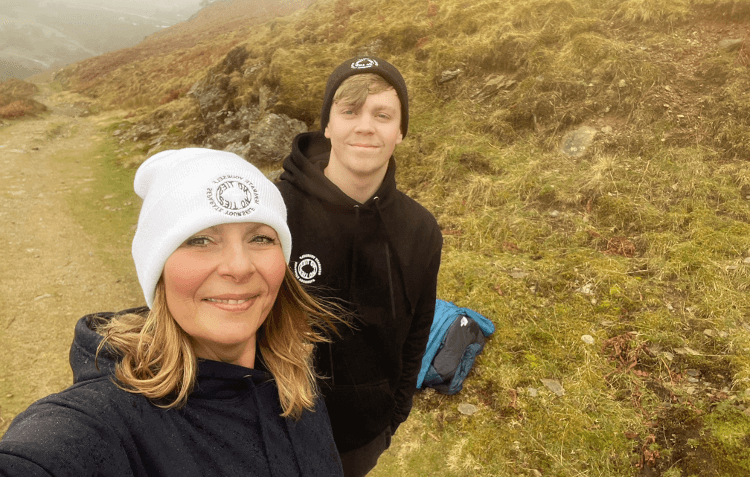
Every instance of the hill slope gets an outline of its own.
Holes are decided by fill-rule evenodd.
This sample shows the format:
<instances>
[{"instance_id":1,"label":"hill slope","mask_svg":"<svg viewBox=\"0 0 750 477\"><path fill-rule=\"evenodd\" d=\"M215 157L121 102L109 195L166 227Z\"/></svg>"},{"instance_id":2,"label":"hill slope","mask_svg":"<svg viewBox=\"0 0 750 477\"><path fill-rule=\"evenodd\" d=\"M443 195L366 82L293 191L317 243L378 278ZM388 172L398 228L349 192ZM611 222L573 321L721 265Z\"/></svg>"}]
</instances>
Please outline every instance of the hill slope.
<instances>
[{"instance_id":1,"label":"hill slope","mask_svg":"<svg viewBox=\"0 0 750 477\"><path fill-rule=\"evenodd\" d=\"M436 215L446 237L438 296L490 316L498 328L460 395L448 397L427 392L419 394L412 417L400 430L376 475L478 475L725 476L749 474L750 406L750 133L750 0L488 0L474 1L320 0L291 16L172 45L150 38L128 57L104 57L66 69L59 77L70 87L97 100L102 108L123 108L117 131L149 129L160 140L122 144L122 162L137 163L148 149L203 144L234 126L208 123L204 105L188 90L223 85L221 100L212 110L227 118L254 107L263 116L285 115L315 127L327 74L343 59L365 51L396 63L408 81L412 106L409 138L397 150L399 185ZM586 148L565 149L570 131L589 132ZM457 411L458 403L472 403L478 411L470 416Z\"/></svg>"}]
</instances>

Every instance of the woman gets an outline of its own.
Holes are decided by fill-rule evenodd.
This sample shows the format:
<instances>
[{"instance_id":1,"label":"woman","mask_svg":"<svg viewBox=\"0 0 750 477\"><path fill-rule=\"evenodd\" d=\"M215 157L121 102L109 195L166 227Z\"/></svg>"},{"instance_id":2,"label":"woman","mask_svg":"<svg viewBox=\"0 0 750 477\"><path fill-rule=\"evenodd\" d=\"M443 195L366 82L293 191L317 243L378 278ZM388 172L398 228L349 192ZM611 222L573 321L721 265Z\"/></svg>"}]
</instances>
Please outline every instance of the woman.
<instances>
[{"instance_id":1,"label":"woman","mask_svg":"<svg viewBox=\"0 0 750 477\"><path fill-rule=\"evenodd\" d=\"M14 420L0 443L0 475L5 476L320 476L343 475L323 401L317 398L311 355L313 344L324 340L319 330L332 329L335 318L301 289L287 266L292 245L283 201L275 186L254 167L234 154L203 149L187 149L161 152L144 162L135 175L135 190L143 201L132 249L137 272L149 308L87 316L78 321L71 353L74 386L36 402Z\"/></svg>"}]
</instances>

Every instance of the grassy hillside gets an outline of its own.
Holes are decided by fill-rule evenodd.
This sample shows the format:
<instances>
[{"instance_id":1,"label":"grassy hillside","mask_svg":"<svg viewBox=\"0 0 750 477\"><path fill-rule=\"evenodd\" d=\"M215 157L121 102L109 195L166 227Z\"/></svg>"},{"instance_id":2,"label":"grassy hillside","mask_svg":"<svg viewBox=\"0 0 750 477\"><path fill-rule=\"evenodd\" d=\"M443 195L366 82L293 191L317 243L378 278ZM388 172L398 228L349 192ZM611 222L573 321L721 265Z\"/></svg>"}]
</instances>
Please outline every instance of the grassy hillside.
<instances>
[{"instance_id":1,"label":"grassy hillside","mask_svg":"<svg viewBox=\"0 0 750 477\"><path fill-rule=\"evenodd\" d=\"M113 69L83 63L62 73L70 87L128 112L117 128L149 125L169 137L163 148L194 144L202 123L193 98L183 93L234 47L248 51L244 66L229 77L237 93L229 108L257 102L262 86L272 90L270 111L288 114L315 128L327 74L344 59L366 51L396 63L408 81L412 105L409 135L397 151L399 185L436 215L446 237L438 297L478 310L498 327L461 393L452 397L420 392L411 419L400 430L375 475L518 476L750 476L750 194L750 0L481 0L477 1L319 0L305 10L250 28L245 27L167 48L151 38L141 46L151 52ZM577 157L559 152L564 134L583 125L596 129L593 144ZM459 403L473 404L479 411L469 416L457 411ZM565 391L552 392L540 380L555 380ZM133 144L135 155L150 146Z\"/></svg>"},{"instance_id":2,"label":"grassy hillside","mask_svg":"<svg viewBox=\"0 0 750 477\"><path fill-rule=\"evenodd\" d=\"M155 105L162 105L183 96L194 82L204 75L207 69L226 55L228 51L238 43L244 41L247 36L257 25L308 6L311 0L276 0L271 3L261 0L224 0L212 4L199 12L186 22L175 25L148 37L137 46L116 51L88 59L66 68L56 74L56 80L67 88L98 99L107 108L135 109L142 107L149 111Z\"/></svg>"}]
</instances>

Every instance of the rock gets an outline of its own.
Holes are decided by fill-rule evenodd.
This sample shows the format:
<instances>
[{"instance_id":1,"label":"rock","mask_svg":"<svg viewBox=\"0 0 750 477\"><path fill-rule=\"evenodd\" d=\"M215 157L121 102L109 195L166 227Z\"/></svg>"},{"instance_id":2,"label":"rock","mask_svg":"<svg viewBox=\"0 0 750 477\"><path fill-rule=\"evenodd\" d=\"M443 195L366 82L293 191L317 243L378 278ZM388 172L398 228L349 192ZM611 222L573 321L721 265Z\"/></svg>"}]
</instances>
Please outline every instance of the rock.
<instances>
[{"instance_id":1,"label":"rock","mask_svg":"<svg viewBox=\"0 0 750 477\"><path fill-rule=\"evenodd\" d=\"M595 128L588 126L583 126L565 135L562 140L561 152L567 155L575 157L583 155L592 142L598 132Z\"/></svg>"},{"instance_id":2,"label":"rock","mask_svg":"<svg viewBox=\"0 0 750 477\"><path fill-rule=\"evenodd\" d=\"M236 153L255 165L279 162L290 152L292 141L296 135L307 131L307 127L304 122L274 113L266 115L256 124L247 128L242 140L226 145L224 150Z\"/></svg>"},{"instance_id":3,"label":"rock","mask_svg":"<svg viewBox=\"0 0 750 477\"><path fill-rule=\"evenodd\" d=\"M538 396L538 391L536 388L532 387L528 387L527 390L528 393L530 397L534 398Z\"/></svg>"},{"instance_id":4,"label":"rock","mask_svg":"<svg viewBox=\"0 0 750 477\"><path fill-rule=\"evenodd\" d=\"M743 264L750 264L750 257L746 257L743 261Z\"/></svg>"},{"instance_id":5,"label":"rock","mask_svg":"<svg viewBox=\"0 0 750 477\"><path fill-rule=\"evenodd\" d=\"M471 415L475 414L478 410L477 406L470 404L466 403L462 403L458 405L458 411L462 414L467 415Z\"/></svg>"},{"instance_id":6,"label":"rock","mask_svg":"<svg viewBox=\"0 0 750 477\"><path fill-rule=\"evenodd\" d=\"M566 392L559 381L554 379L541 379L542 384L555 394L558 396L563 396Z\"/></svg>"},{"instance_id":7,"label":"rock","mask_svg":"<svg viewBox=\"0 0 750 477\"><path fill-rule=\"evenodd\" d=\"M491 75L477 93L473 94L473 98L479 101L485 101L503 90L507 90L513 88L517 83L517 81L503 75Z\"/></svg>"},{"instance_id":8,"label":"rock","mask_svg":"<svg viewBox=\"0 0 750 477\"><path fill-rule=\"evenodd\" d=\"M521 279L524 278L529 275L528 272L523 271L518 269L513 269L510 273L511 278L517 279Z\"/></svg>"},{"instance_id":9,"label":"rock","mask_svg":"<svg viewBox=\"0 0 750 477\"><path fill-rule=\"evenodd\" d=\"M744 41L743 39L724 39L719 42L719 47L724 50L728 52L736 51L740 49L743 45Z\"/></svg>"},{"instance_id":10,"label":"rock","mask_svg":"<svg viewBox=\"0 0 750 477\"><path fill-rule=\"evenodd\" d=\"M278 169L278 170L271 171L265 174L265 175L270 181L275 182L278 180L283 171L282 169Z\"/></svg>"},{"instance_id":11,"label":"rock","mask_svg":"<svg viewBox=\"0 0 750 477\"><path fill-rule=\"evenodd\" d=\"M583 342L589 345L591 345L595 344L595 338L590 335L583 335L581 338Z\"/></svg>"},{"instance_id":12,"label":"rock","mask_svg":"<svg viewBox=\"0 0 750 477\"><path fill-rule=\"evenodd\" d=\"M194 97L198 101L201 112L205 119L210 113L222 110L230 102L235 98L237 90L236 86L232 83L231 74L236 71L241 71L245 61L249 55L246 49L242 45L230 51L221 63L215 66L207 73L205 77L192 86L187 95Z\"/></svg>"},{"instance_id":13,"label":"rock","mask_svg":"<svg viewBox=\"0 0 750 477\"><path fill-rule=\"evenodd\" d=\"M589 283L577 289L576 290L576 291L585 295L591 295L594 293L593 288L593 284Z\"/></svg>"},{"instance_id":14,"label":"rock","mask_svg":"<svg viewBox=\"0 0 750 477\"><path fill-rule=\"evenodd\" d=\"M443 84L452 80L458 77L462 72L460 68L455 70L446 70L442 72L440 78L437 80L438 84Z\"/></svg>"}]
</instances>

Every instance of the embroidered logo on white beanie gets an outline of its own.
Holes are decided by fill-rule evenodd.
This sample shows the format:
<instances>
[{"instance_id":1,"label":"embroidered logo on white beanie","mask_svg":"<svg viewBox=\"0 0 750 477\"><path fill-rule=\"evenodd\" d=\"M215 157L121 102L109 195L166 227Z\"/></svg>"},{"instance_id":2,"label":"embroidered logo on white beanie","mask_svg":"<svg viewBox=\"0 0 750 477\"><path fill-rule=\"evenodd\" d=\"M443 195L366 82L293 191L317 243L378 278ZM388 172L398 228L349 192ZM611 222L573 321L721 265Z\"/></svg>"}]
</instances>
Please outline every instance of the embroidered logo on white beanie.
<instances>
[{"instance_id":1,"label":"embroidered logo on white beanie","mask_svg":"<svg viewBox=\"0 0 750 477\"><path fill-rule=\"evenodd\" d=\"M162 151L149 158L139 167L134 180L134 190L143 200L132 248L132 253L138 277L148 306L152 306L156 287L167 259L185 240L205 228L227 223L253 222L267 225L273 228L278 235L287 265L291 255L291 236L286 220L286 208L277 187L253 165L233 153L199 148Z\"/></svg>"}]
</instances>

